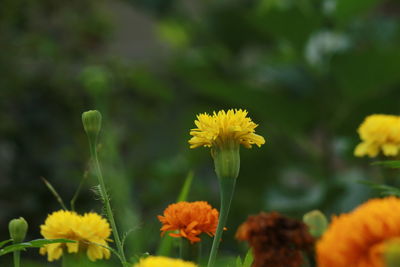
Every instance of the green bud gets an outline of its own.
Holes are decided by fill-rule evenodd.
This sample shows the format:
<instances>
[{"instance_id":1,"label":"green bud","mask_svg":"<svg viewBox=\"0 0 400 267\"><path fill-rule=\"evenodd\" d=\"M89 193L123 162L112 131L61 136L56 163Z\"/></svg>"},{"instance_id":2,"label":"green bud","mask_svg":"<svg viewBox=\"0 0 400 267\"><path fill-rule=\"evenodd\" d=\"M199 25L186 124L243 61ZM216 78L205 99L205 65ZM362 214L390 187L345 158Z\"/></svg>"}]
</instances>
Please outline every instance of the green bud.
<instances>
[{"instance_id":1,"label":"green bud","mask_svg":"<svg viewBox=\"0 0 400 267\"><path fill-rule=\"evenodd\" d=\"M240 166L240 155L239 151L240 147L239 144L232 144L231 146L227 146L213 147L211 151L214 160L215 170L219 179L228 178L235 179L238 177Z\"/></svg>"},{"instance_id":2,"label":"green bud","mask_svg":"<svg viewBox=\"0 0 400 267\"><path fill-rule=\"evenodd\" d=\"M328 221L326 217L321 211L317 210L314 210L307 213L303 216L303 222L309 227L309 231L312 236L316 238L319 238L326 230L328 226Z\"/></svg>"},{"instance_id":3,"label":"green bud","mask_svg":"<svg viewBox=\"0 0 400 267\"><path fill-rule=\"evenodd\" d=\"M22 242L25 238L28 229L28 225L25 219L21 217L17 219L12 219L9 223L9 229L10 237L13 239L13 243L18 243Z\"/></svg>"},{"instance_id":4,"label":"green bud","mask_svg":"<svg viewBox=\"0 0 400 267\"><path fill-rule=\"evenodd\" d=\"M102 117L100 112L96 110L91 110L84 112L82 115L82 121L85 132L86 132L90 139L93 138L97 138L101 128L101 123Z\"/></svg>"},{"instance_id":5,"label":"green bud","mask_svg":"<svg viewBox=\"0 0 400 267\"><path fill-rule=\"evenodd\" d=\"M396 238L396 239L388 241L389 242L385 243L384 259L385 265L387 267L396 267L400 266L400 239Z\"/></svg>"}]
</instances>

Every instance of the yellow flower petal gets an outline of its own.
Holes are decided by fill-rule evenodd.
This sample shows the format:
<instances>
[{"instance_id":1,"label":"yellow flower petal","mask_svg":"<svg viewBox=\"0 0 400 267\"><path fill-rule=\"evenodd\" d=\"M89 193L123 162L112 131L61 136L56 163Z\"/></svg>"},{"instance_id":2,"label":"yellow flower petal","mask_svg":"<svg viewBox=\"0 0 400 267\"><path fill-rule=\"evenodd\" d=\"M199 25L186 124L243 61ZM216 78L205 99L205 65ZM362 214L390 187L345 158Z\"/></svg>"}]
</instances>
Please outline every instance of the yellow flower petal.
<instances>
[{"instance_id":1,"label":"yellow flower petal","mask_svg":"<svg viewBox=\"0 0 400 267\"><path fill-rule=\"evenodd\" d=\"M239 109L235 110L231 109L226 112L222 110L217 113L213 111L213 116L206 113L197 115L197 120L194 121L197 128L191 130L189 134L193 137L189 140L190 148L195 148L203 146L205 147L209 147L221 145L231 142L241 144L247 148L251 148L254 145L260 146L264 144L265 140L262 136L255 134L255 129L258 125L253 122L247 115L247 111Z\"/></svg>"}]
</instances>

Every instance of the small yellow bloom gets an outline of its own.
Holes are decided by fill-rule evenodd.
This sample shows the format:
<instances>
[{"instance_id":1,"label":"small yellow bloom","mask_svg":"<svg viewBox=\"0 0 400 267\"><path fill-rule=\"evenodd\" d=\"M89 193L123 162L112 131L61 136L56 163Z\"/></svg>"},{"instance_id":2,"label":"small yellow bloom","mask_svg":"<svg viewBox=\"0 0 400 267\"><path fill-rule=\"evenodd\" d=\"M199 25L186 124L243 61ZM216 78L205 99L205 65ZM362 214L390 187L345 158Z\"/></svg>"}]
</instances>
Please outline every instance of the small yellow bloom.
<instances>
[{"instance_id":1,"label":"small yellow bloom","mask_svg":"<svg viewBox=\"0 0 400 267\"><path fill-rule=\"evenodd\" d=\"M246 110L238 109L231 109L226 112L222 110L217 113L215 111L212 116L206 113L197 115L197 120L194 121L197 128L191 130L190 133L193 137L189 140L190 148L196 148L201 146L210 147L231 145L231 143L240 144L247 148L251 148L253 144L259 147L266 142L262 136L255 134L255 129L258 125L253 122L247 115L248 114Z\"/></svg>"},{"instance_id":2,"label":"small yellow bloom","mask_svg":"<svg viewBox=\"0 0 400 267\"><path fill-rule=\"evenodd\" d=\"M107 246L107 242L111 233L110 226L106 220L96 213L87 213L82 216L75 212L69 211L61 210L52 213L46 219L45 224L40 226L42 235L47 239L53 239L64 238L78 241L75 243L56 243L46 245L40 249L40 254L44 255L47 253L48 260L51 261L59 259L65 251L69 253L76 253L81 250L85 250L88 257L91 261L96 261L97 259L110 258L110 251L102 246Z\"/></svg>"},{"instance_id":3,"label":"small yellow bloom","mask_svg":"<svg viewBox=\"0 0 400 267\"><path fill-rule=\"evenodd\" d=\"M139 263L133 265L133 267L197 267L197 265L191 262L187 262L179 259L173 259L161 256L149 256L149 257L142 259L141 259Z\"/></svg>"},{"instance_id":4,"label":"small yellow bloom","mask_svg":"<svg viewBox=\"0 0 400 267\"><path fill-rule=\"evenodd\" d=\"M364 121L359 127L358 132L362 141L355 149L354 155L360 157L367 155L370 157L376 157L381 150L385 156L394 156L398 155L400 148L400 116L389 115L379 114L375 114L367 117Z\"/></svg>"},{"instance_id":5,"label":"small yellow bloom","mask_svg":"<svg viewBox=\"0 0 400 267\"><path fill-rule=\"evenodd\" d=\"M400 199L395 197L389 197L381 199L372 199L361 205L353 211L333 218L332 222L316 246L318 267L337 267L341 266L362 267L384 267L384 257L389 248L394 242L398 242L400 234Z\"/></svg>"}]
</instances>

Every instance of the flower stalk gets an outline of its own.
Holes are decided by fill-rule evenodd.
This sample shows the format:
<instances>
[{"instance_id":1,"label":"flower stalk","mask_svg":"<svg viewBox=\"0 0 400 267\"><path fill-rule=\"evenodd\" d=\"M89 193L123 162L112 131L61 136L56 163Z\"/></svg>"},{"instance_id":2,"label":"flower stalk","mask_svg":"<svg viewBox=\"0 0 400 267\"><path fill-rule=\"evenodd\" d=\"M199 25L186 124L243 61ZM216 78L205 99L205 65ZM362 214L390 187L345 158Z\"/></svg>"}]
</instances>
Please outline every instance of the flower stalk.
<instances>
[{"instance_id":1,"label":"flower stalk","mask_svg":"<svg viewBox=\"0 0 400 267\"><path fill-rule=\"evenodd\" d=\"M110 223L112 230L113 235L120 258L123 266L128 266L119 233L118 232L113 213L111 208L110 199L108 195L103 177L98 159L97 152L97 139L101 126L101 115L99 111L95 110L91 110L83 113L82 118L83 125L88 137L92 163L92 166L97 177L98 178L100 193L102 199L105 207L106 215Z\"/></svg>"},{"instance_id":2,"label":"flower stalk","mask_svg":"<svg viewBox=\"0 0 400 267\"><path fill-rule=\"evenodd\" d=\"M236 178L225 178L223 179L219 178L221 201L220 213L218 225L216 233L213 242L210 254L208 263L207 267L212 267L214 266L218 250L222 235L224 229L226 224L229 212L230 207L234 192L236 182Z\"/></svg>"}]
</instances>

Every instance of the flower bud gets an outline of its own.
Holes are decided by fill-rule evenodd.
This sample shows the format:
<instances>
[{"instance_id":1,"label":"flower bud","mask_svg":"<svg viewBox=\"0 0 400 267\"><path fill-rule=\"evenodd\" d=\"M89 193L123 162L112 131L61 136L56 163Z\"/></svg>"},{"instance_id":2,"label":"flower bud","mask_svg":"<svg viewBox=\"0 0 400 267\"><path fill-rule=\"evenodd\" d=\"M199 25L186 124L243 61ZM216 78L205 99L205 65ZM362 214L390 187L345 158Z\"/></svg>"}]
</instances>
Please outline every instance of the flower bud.
<instances>
[{"instance_id":1,"label":"flower bud","mask_svg":"<svg viewBox=\"0 0 400 267\"><path fill-rule=\"evenodd\" d=\"M21 217L17 219L12 219L9 223L9 230L10 236L13 240L13 243L19 243L23 241L26 235L28 229L28 225L25 219Z\"/></svg>"},{"instance_id":2,"label":"flower bud","mask_svg":"<svg viewBox=\"0 0 400 267\"><path fill-rule=\"evenodd\" d=\"M316 238L319 238L326 230L328 226L328 221L326 217L321 211L317 210L314 210L307 213L303 216L303 222L309 227L309 231L312 236Z\"/></svg>"},{"instance_id":3,"label":"flower bud","mask_svg":"<svg viewBox=\"0 0 400 267\"><path fill-rule=\"evenodd\" d=\"M97 138L97 136L100 131L101 127L101 123L102 117L100 112L96 110L91 110L84 112L82 115L82 120L83 126L85 131L89 137L90 138Z\"/></svg>"},{"instance_id":4,"label":"flower bud","mask_svg":"<svg viewBox=\"0 0 400 267\"><path fill-rule=\"evenodd\" d=\"M211 151L214 160L215 170L217 174L218 178L222 179L225 178L235 179L238 177L240 166L240 157L239 148L240 150L239 144L233 144L230 146L213 147Z\"/></svg>"},{"instance_id":5,"label":"flower bud","mask_svg":"<svg viewBox=\"0 0 400 267\"><path fill-rule=\"evenodd\" d=\"M386 243L385 244L384 258L385 266L388 267L396 267L400 266L400 239L398 238L394 238L396 239L391 240Z\"/></svg>"}]
</instances>

